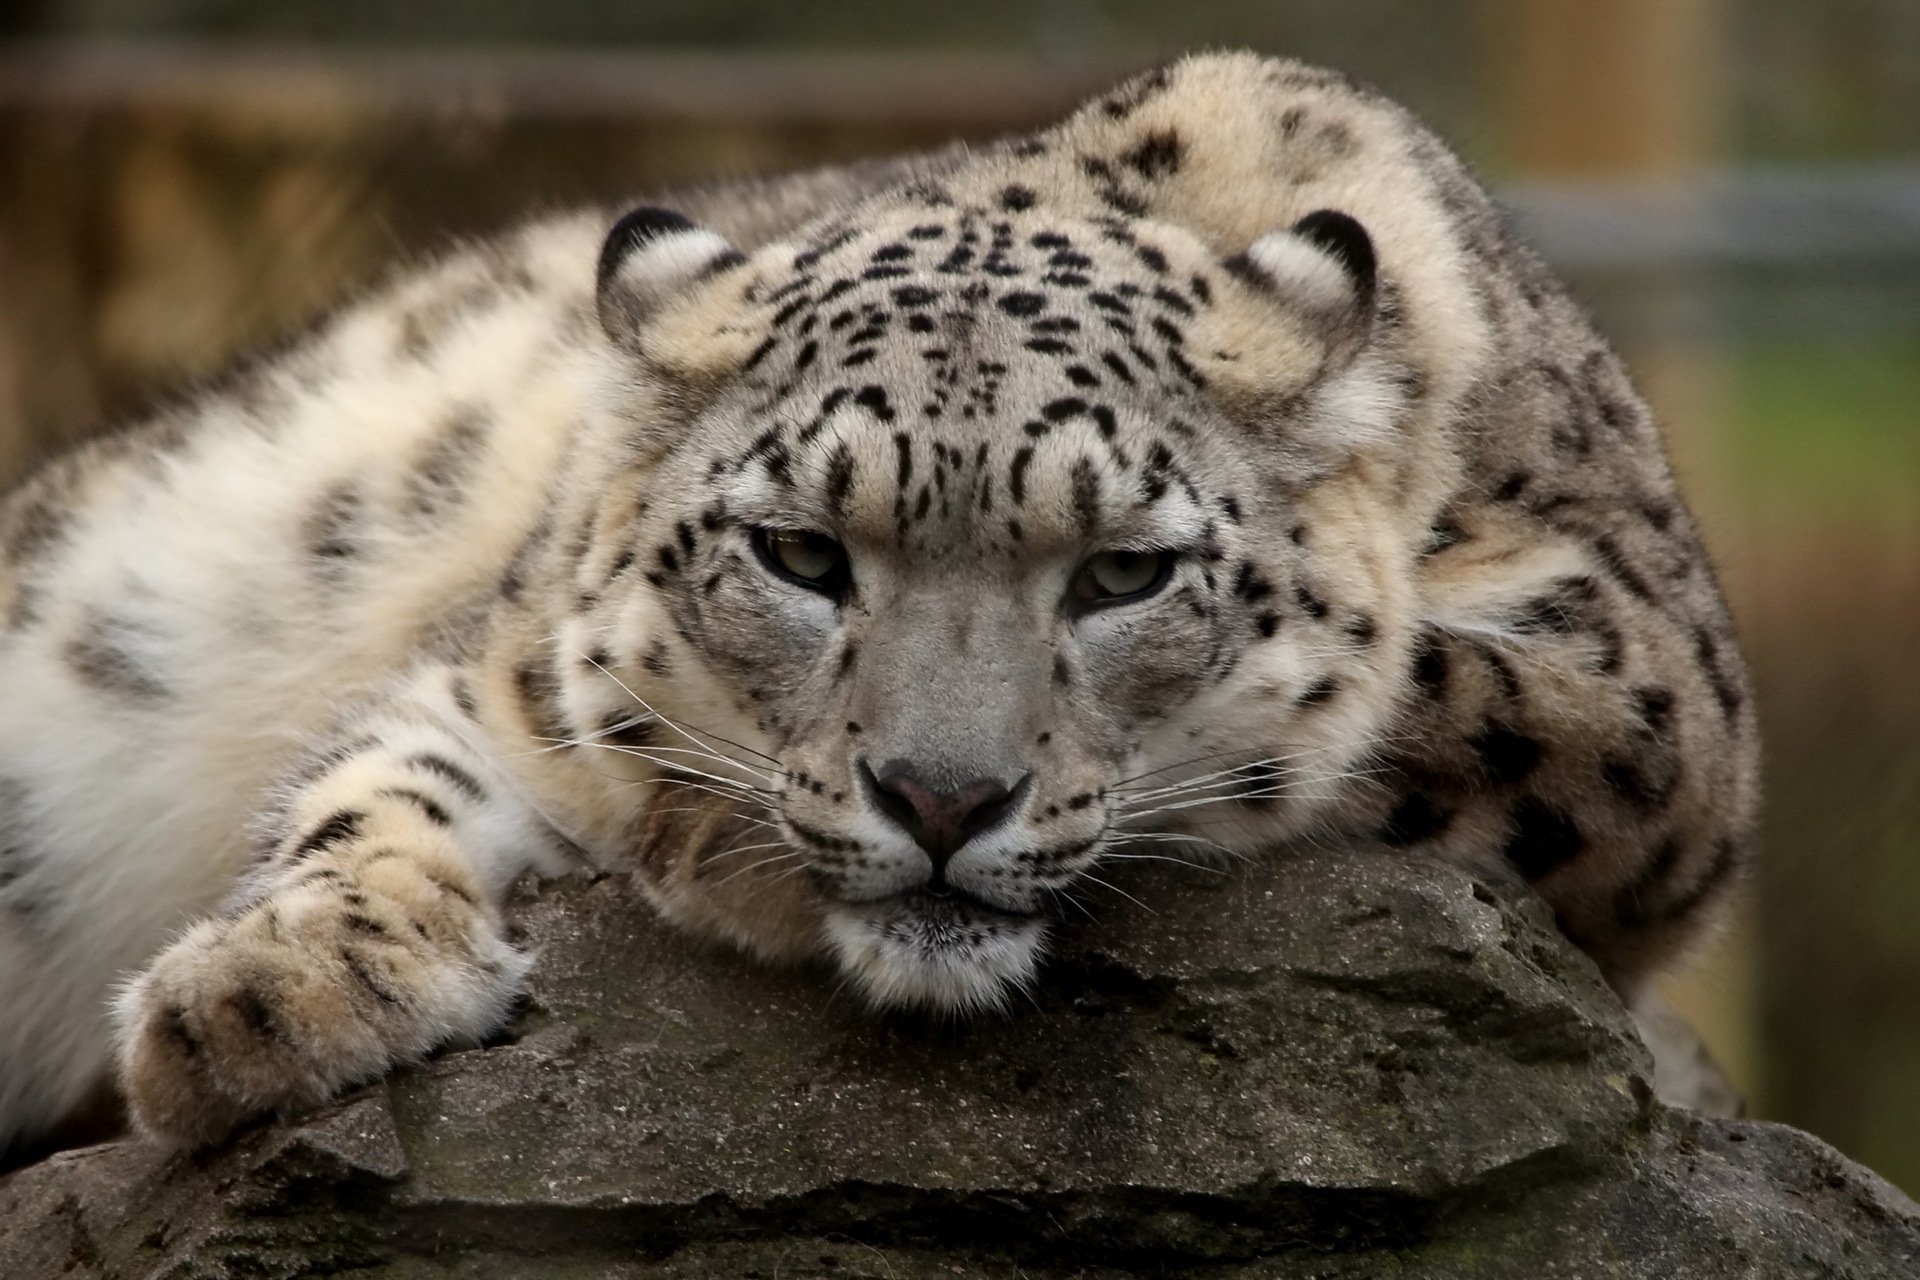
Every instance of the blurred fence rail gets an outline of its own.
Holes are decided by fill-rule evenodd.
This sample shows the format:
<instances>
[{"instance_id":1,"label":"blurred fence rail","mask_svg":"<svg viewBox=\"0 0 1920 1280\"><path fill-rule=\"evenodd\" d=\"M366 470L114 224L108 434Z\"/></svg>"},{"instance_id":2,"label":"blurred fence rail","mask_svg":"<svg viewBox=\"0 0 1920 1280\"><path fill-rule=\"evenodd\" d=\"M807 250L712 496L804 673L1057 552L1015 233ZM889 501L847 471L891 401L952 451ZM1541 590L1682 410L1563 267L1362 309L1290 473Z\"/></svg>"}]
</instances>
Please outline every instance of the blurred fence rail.
<instances>
[{"instance_id":1,"label":"blurred fence rail","mask_svg":"<svg viewBox=\"0 0 1920 1280\"><path fill-rule=\"evenodd\" d=\"M1748 268L1782 265L1821 269L1859 265L1920 270L1920 161L1844 168L1751 170L1702 174L1659 182L1569 180L1510 184L1502 193L1536 247L1566 270Z\"/></svg>"}]
</instances>

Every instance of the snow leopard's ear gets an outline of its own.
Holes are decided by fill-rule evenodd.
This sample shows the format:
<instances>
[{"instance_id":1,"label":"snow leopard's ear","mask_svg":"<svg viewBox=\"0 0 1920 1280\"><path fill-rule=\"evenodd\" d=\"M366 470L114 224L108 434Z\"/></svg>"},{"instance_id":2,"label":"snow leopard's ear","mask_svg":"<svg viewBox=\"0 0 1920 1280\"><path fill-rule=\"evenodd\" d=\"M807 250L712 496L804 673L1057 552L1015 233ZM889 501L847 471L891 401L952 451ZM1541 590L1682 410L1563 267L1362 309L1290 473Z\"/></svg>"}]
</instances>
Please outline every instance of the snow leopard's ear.
<instances>
[{"instance_id":1,"label":"snow leopard's ear","mask_svg":"<svg viewBox=\"0 0 1920 1280\"><path fill-rule=\"evenodd\" d=\"M1345 213L1328 209L1309 213L1285 230L1265 234L1223 265L1257 290L1271 292L1280 303L1305 311L1336 354L1351 357L1364 343L1374 318L1377 283L1377 258L1371 238L1359 222Z\"/></svg>"},{"instance_id":2,"label":"snow leopard's ear","mask_svg":"<svg viewBox=\"0 0 1920 1280\"><path fill-rule=\"evenodd\" d=\"M640 330L662 305L692 284L746 262L745 256L721 235L699 227L677 211L647 205L628 212L614 224L601 248L596 274L596 310L604 332L619 346L635 349Z\"/></svg>"},{"instance_id":3,"label":"snow leopard's ear","mask_svg":"<svg viewBox=\"0 0 1920 1280\"><path fill-rule=\"evenodd\" d=\"M1243 285L1241 304L1224 310L1220 347L1237 355L1219 363L1202 360L1217 403L1266 440L1285 464L1280 471L1294 483L1306 484L1347 464L1358 451L1390 445L1397 440L1401 400L1383 362L1369 354L1381 288L1374 244L1364 227L1348 214L1324 209L1306 215L1286 229L1263 235L1222 266ZM1237 358L1257 351L1258 359Z\"/></svg>"}]
</instances>

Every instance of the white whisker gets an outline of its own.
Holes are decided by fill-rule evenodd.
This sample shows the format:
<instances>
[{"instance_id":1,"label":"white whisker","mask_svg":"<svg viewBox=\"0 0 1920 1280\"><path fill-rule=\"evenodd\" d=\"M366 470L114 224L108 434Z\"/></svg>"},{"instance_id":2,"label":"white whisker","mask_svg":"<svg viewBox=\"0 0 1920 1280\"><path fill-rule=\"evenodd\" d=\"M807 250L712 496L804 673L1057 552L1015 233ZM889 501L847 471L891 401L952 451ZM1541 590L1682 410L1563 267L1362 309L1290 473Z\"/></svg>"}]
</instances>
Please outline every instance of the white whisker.
<instances>
[{"instance_id":1,"label":"white whisker","mask_svg":"<svg viewBox=\"0 0 1920 1280\"><path fill-rule=\"evenodd\" d=\"M1111 883L1089 873L1082 872L1079 878L1088 882L1110 890L1145 910L1150 914L1155 915L1159 913L1142 901Z\"/></svg>"},{"instance_id":2,"label":"white whisker","mask_svg":"<svg viewBox=\"0 0 1920 1280\"><path fill-rule=\"evenodd\" d=\"M617 685L636 703L661 723L700 747L721 755L712 745L664 715L642 698L616 674L588 655L576 651L576 655L604 674ZM736 743L732 744L757 755L765 755ZM778 762L769 760L777 767Z\"/></svg>"},{"instance_id":3,"label":"white whisker","mask_svg":"<svg viewBox=\"0 0 1920 1280\"><path fill-rule=\"evenodd\" d=\"M787 853L768 857L750 863L713 883L712 888L717 889L743 875L757 870L802 856L803 851L794 850ZM776 877L776 881L785 877Z\"/></svg>"},{"instance_id":4,"label":"white whisker","mask_svg":"<svg viewBox=\"0 0 1920 1280\"><path fill-rule=\"evenodd\" d=\"M729 812L727 816L731 820L776 830L782 830L779 824L762 819L750 817L743 814ZM663 809L655 809L651 808L647 811L649 816L683 813L713 813L710 809L689 806ZM650 785L651 781L637 785Z\"/></svg>"}]
</instances>

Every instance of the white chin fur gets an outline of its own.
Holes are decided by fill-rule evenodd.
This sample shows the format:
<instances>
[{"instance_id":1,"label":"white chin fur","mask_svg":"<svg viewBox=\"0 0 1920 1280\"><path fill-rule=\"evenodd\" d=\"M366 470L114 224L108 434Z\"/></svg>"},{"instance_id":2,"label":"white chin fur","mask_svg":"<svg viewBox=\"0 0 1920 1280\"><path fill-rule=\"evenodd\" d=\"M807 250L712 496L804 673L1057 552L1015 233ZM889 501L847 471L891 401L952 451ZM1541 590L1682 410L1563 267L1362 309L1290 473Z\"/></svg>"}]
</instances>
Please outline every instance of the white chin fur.
<instances>
[{"instance_id":1,"label":"white chin fur","mask_svg":"<svg viewBox=\"0 0 1920 1280\"><path fill-rule=\"evenodd\" d=\"M1039 920L975 917L958 907L937 915L895 904L831 907L826 922L826 935L840 966L876 1007L917 1008L964 1014L1003 1008L1010 992L1030 985L1045 946L1046 924Z\"/></svg>"}]
</instances>

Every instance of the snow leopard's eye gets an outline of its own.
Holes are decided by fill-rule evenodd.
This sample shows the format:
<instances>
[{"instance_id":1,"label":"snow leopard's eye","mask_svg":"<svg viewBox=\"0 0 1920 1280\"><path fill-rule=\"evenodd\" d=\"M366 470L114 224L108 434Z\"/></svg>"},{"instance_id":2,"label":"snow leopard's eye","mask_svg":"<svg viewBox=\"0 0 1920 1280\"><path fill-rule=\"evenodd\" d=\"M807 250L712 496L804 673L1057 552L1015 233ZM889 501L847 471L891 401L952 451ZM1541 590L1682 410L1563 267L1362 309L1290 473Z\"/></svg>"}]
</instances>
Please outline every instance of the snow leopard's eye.
<instances>
[{"instance_id":1,"label":"snow leopard's eye","mask_svg":"<svg viewBox=\"0 0 1920 1280\"><path fill-rule=\"evenodd\" d=\"M1072 584L1071 593L1074 599L1087 607L1113 605L1147 598L1162 589L1171 578L1177 555L1168 551L1144 551L1112 550L1096 554L1085 562Z\"/></svg>"},{"instance_id":2,"label":"snow leopard's eye","mask_svg":"<svg viewBox=\"0 0 1920 1280\"><path fill-rule=\"evenodd\" d=\"M753 531L752 540L761 562L776 576L795 585L833 596L841 595L850 583L850 567L845 549L831 537L814 531L759 528Z\"/></svg>"}]
</instances>

